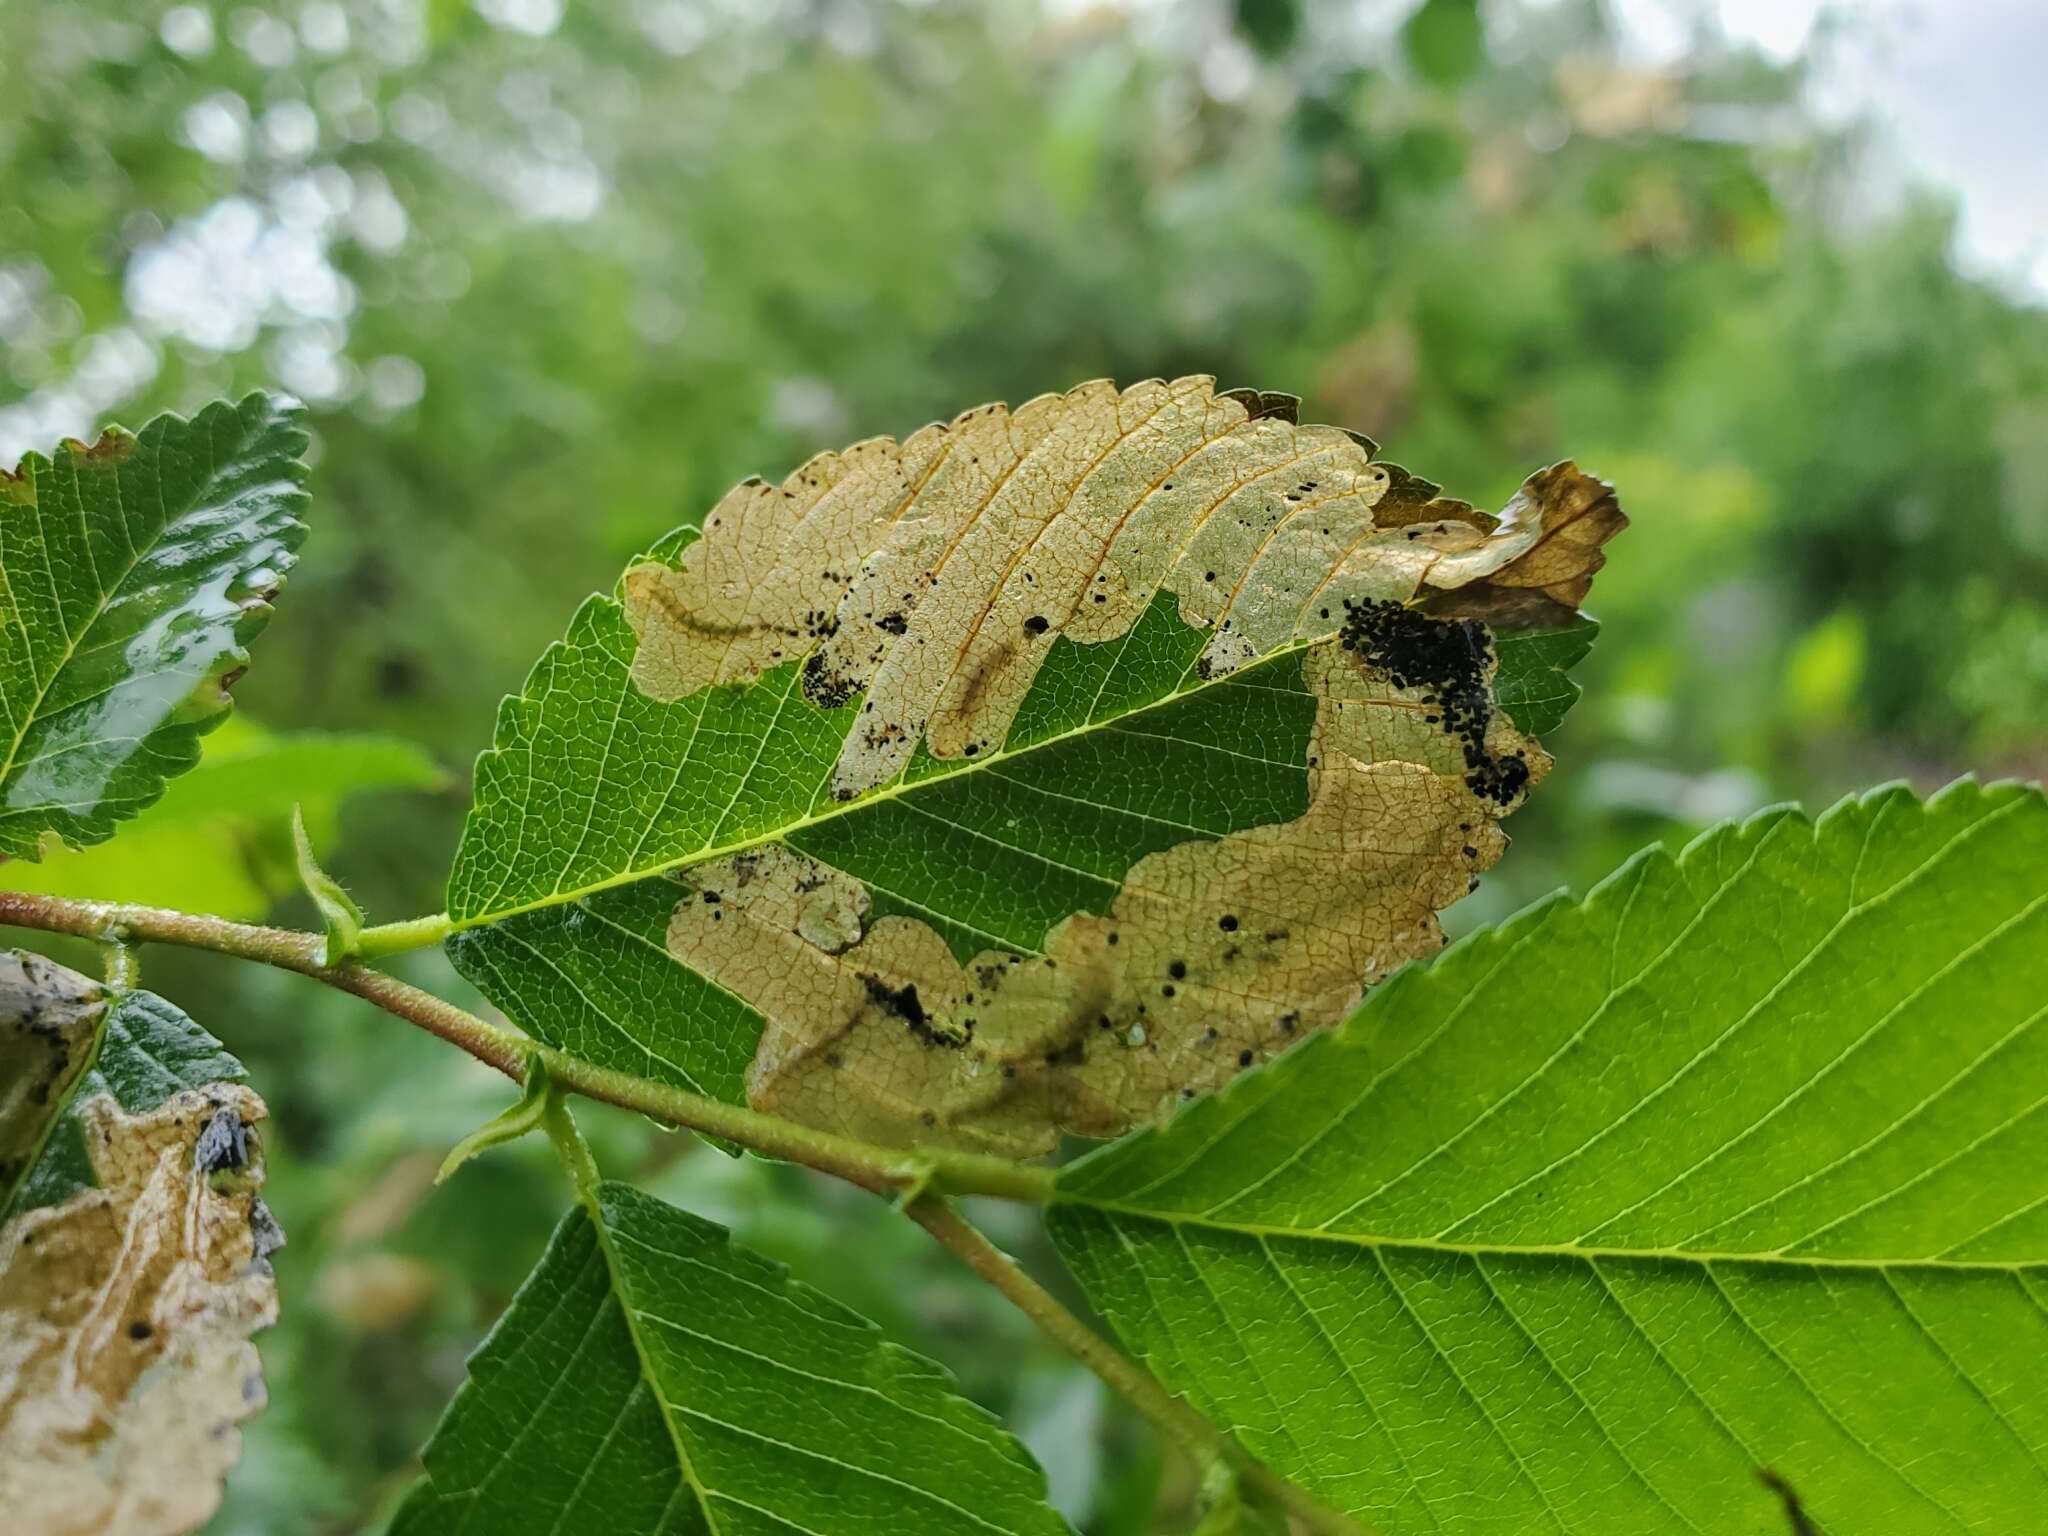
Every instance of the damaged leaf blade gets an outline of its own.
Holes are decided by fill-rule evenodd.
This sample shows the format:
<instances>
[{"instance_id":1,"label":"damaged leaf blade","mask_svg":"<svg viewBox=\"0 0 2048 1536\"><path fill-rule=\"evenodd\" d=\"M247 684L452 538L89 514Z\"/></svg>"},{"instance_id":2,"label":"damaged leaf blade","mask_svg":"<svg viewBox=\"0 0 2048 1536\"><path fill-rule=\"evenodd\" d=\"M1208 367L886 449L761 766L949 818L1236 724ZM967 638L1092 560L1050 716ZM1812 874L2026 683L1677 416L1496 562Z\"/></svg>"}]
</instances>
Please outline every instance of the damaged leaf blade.
<instances>
[{"instance_id":1,"label":"damaged leaf blade","mask_svg":"<svg viewBox=\"0 0 2048 1536\"><path fill-rule=\"evenodd\" d=\"M1063 1169L1048 1216L1055 1241L1096 1305L1160 1378L1281 1474L1389 1536L1467 1528L1614 1533L1784 1529L1783 1485L1830 1536L1946 1536L2030 1527L2048 1502L2048 1113L2048 891L2048 802L2036 787L1961 783L1924 803L1900 787L1843 803L1816 821L1781 810L1633 860L1581 901L1551 900L1388 983L1342 1026L1179 1117Z\"/></svg>"},{"instance_id":2,"label":"damaged leaf blade","mask_svg":"<svg viewBox=\"0 0 2048 1536\"><path fill-rule=\"evenodd\" d=\"M221 1480L240 1452L237 1424L263 1403L260 1367L250 1336L276 1319L276 1291L266 1257L282 1240L262 1200L261 1100L242 1082L242 1067L184 1015L151 993L110 990L31 954L0 953L0 1058L19 1070L0 1105L0 1144L10 1178L0 1241L0 1504L21 1527L51 1536L167 1536L198 1529L218 1506Z\"/></svg>"},{"instance_id":3,"label":"damaged leaf blade","mask_svg":"<svg viewBox=\"0 0 2048 1536\"><path fill-rule=\"evenodd\" d=\"M585 1039L611 1064L730 1094L740 1049L749 1101L802 1120L888 1142L945 1141L1020 1154L1046 1149L1059 1131L1112 1136L1342 1016L1365 985L1442 942L1436 916L1500 855L1499 824L1549 763L1500 698L1498 629L1567 627L1622 519L1609 488L1566 463L1534 475L1497 519L1442 496L1346 431L1297 423L1287 396L1218 391L1200 377L1115 388L1103 382L815 458L779 485L748 481L714 507L701 531L630 567L615 599L593 599L502 714L450 885L454 961L531 1031L557 1045ZM628 989L594 976L593 943L634 955Z\"/></svg>"},{"instance_id":4,"label":"damaged leaf blade","mask_svg":"<svg viewBox=\"0 0 2048 1536\"><path fill-rule=\"evenodd\" d=\"M603 1184L564 1221L507 1312L470 1362L469 1376L422 1455L426 1470L391 1525L393 1536L467 1532L615 1531L667 1536L735 1531L811 1531L816 1536L897 1536L900 1532L1067 1536L1068 1526L1044 1503L1044 1475L991 1415L953 1394L941 1369L884 1340L872 1323L791 1279L781 1267L732 1244L725 1230L621 1184Z\"/></svg>"},{"instance_id":5,"label":"damaged leaf blade","mask_svg":"<svg viewBox=\"0 0 2048 1536\"><path fill-rule=\"evenodd\" d=\"M246 645L264 625L305 532L305 437L294 405L256 393L237 404L215 403L191 418L161 415L136 434L110 428L92 445L66 441L51 458L31 453L13 473L0 468L0 856L36 860L48 834L76 848L104 841L199 758L199 737L226 715L229 683L246 661Z\"/></svg>"}]
</instances>

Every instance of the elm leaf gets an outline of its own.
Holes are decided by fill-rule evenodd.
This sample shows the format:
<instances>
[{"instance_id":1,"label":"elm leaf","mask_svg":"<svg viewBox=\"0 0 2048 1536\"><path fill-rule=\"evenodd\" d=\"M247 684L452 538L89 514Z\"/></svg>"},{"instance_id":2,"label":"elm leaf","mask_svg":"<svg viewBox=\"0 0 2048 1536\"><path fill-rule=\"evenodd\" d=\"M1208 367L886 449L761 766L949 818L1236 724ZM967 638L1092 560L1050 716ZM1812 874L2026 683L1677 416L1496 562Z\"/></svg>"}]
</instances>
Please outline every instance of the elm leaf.
<instances>
[{"instance_id":1,"label":"elm leaf","mask_svg":"<svg viewBox=\"0 0 2048 1536\"><path fill-rule=\"evenodd\" d=\"M392 1536L504 1536L570 1531L703 1536L804 1531L816 1536L1065 1536L1069 1529L1044 1501L1043 1473L986 1412L951 1393L940 1368L882 1339L873 1324L788 1277L781 1267L732 1244L725 1230L621 1184L605 1183L561 1222L545 1254L470 1365L468 1378L423 1453L426 1470L391 1525Z\"/></svg>"},{"instance_id":2,"label":"elm leaf","mask_svg":"<svg viewBox=\"0 0 2048 1536\"><path fill-rule=\"evenodd\" d=\"M136 435L110 428L92 445L66 441L52 458L30 453L15 472L0 471L0 856L36 859L50 833L76 848L103 841L199 759L199 738L226 716L231 681L247 663L246 646L264 624L304 534L305 438L295 405L254 393L237 404L214 403L190 419L161 415Z\"/></svg>"},{"instance_id":3,"label":"elm leaf","mask_svg":"<svg viewBox=\"0 0 2048 1536\"><path fill-rule=\"evenodd\" d=\"M778 485L750 480L626 571L614 596L590 600L501 713L450 882L451 957L498 1004L538 1037L599 1062L888 1144L954 1143L1022 1156L1049 1149L1059 1133L1112 1137L1344 1016L1366 986L1443 941L1437 918L1505 848L1498 824L1549 766L1515 711L1555 722L1570 699L1561 671L1585 648L1575 612L1623 519L1608 487L1567 463L1534 474L1498 518L1444 497L1345 430L1298 423L1292 398L1186 378L1117 388L1105 381L814 458ZM1497 638L1525 628L1567 637L1513 651Z\"/></svg>"},{"instance_id":4,"label":"elm leaf","mask_svg":"<svg viewBox=\"0 0 2048 1536\"><path fill-rule=\"evenodd\" d=\"M178 1009L145 991L110 989L32 954L0 953L0 1217L0 1502L13 1528L56 1536L170 1536L200 1528L219 1504L221 1481L240 1453L237 1425L263 1402L261 1371L250 1335L275 1320L278 1297L266 1256L283 1240L261 1199L263 1102L242 1081L242 1067Z\"/></svg>"},{"instance_id":5,"label":"elm leaf","mask_svg":"<svg viewBox=\"0 0 2048 1536\"><path fill-rule=\"evenodd\" d=\"M1495 685L1496 701L1522 731L1541 736L1555 729L1579 697L1581 689L1568 673L1590 650L1600 628L1595 621L1582 615L1568 625L1552 629L1503 629L1495 636L1500 665Z\"/></svg>"},{"instance_id":6,"label":"elm leaf","mask_svg":"<svg viewBox=\"0 0 2048 1536\"><path fill-rule=\"evenodd\" d=\"M1649 850L1578 901L1553 899L1381 985L1350 1020L1173 1119L1063 1169L1049 1217L1055 1239L1099 1309L1161 1378L1282 1474L1388 1536L1440 1529L1626 1534L1786 1529L1786 1487L1813 1527L1840 1536L2030 1530L2048 1501L2048 802L2038 788L1961 783L1924 803L1900 787L1842 803L1815 822L1785 810L1708 832L1677 857Z\"/></svg>"}]
</instances>

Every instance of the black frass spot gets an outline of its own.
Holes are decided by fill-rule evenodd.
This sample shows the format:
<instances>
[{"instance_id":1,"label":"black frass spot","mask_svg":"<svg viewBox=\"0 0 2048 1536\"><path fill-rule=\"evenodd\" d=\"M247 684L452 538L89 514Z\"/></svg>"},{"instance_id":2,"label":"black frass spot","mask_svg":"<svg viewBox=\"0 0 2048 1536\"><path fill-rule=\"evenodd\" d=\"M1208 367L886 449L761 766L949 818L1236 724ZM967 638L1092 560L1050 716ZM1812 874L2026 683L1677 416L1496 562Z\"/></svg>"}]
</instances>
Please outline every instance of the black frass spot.
<instances>
[{"instance_id":1,"label":"black frass spot","mask_svg":"<svg viewBox=\"0 0 2048 1536\"><path fill-rule=\"evenodd\" d=\"M823 652L814 652L804 663L802 674L802 685L806 698L821 710L835 710L845 705L855 692L852 680L831 670L825 663Z\"/></svg>"},{"instance_id":2,"label":"black frass spot","mask_svg":"<svg viewBox=\"0 0 2048 1536\"><path fill-rule=\"evenodd\" d=\"M913 1035L929 1046L962 1047L971 1031L962 1032L937 1027L923 1006L914 983L893 987L880 977L865 973L860 977L871 1001L888 1013L902 1020Z\"/></svg>"},{"instance_id":3,"label":"black frass spot","mask_svg":"<svg viewBox=\"0 0 2048 1536\"><path fill-rule=\"evenodd\" d=\"M1468 786L1474 793L1503 805L1512 802L1528 784L1530 768L1520 752L1495 757L1486 747L1486 733L1494 710L1487 680L1494 649L1489 629L1477 620L1436 620L1391 601L1349 601L1345 605L1347 617L1340 631L1341 642L1367 665L1385 673L1396 687L1421 691L1435 723L1462 745Z\"/></svg>"}]
</instances>

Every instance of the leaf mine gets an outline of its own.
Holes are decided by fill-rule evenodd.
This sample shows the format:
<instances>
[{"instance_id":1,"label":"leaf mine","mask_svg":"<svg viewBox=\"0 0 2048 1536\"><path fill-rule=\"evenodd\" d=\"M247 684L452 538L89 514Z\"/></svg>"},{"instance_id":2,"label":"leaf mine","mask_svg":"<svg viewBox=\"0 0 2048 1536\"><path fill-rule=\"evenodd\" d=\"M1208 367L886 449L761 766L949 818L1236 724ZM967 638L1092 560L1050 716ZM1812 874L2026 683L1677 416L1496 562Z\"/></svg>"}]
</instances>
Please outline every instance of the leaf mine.
<instances>
[{"instance_id":1,"label":"leaf mine","mask_svg":"<svg viewBox=\"0 0 2048 1536\"><path fill-rule=\"evenodd\" d=\"M1621 517L1607 488L1565 464L1531 478L1497 523L1372 457L1370 447L1340 428L1299 424L1289 415L1257 415L1198 376L1116 388L1100 380L1019 407L984 406L898 443L878 438L811 460L777 487L749 481L721 500L677 569L649 562L626 575L627 617L639 639L632 676L651 698L681 699L713 683L749 682L785 660L805 656L804 690L826 708L863 693L862 723L845 738L832 778L833 793L848 799L897 778L923 741L939 760L999 749L1056 638L1102 644L1127 634L1158 591L1176 596L1184 621L1213 635L1199 662L1204 676L1224 675L1282 646L1331 634L1345 602L1461 594L1464 606L1571 609L1584 594Z\"/></svg>"},{"instance_id":2,"label":"leaf mine","mask_svg":"<svg viewBox=\"0 0 2048 1536\"><path fill-rule=\"evenodd\" d=\"M870 919L869 895L857 880L792 850L776 846L700 866L668 927L670 952L757 1010L768 1023L747 1082L755 1106L884 1142L942 1141L1020 1156L1049 1151L1059 1132L1107 1138L1154 1117L1346 1014L1373 981L1443 942L1436 913L1465 893L1506 847L1497 822L1548 769L1549 757L1485 701L1493 666L1481 626L1431 620L1391 605L1392 614L1359 606L1343 640L1290 658L1317 702L1305 815L1214 840L1190 840L1138 860L1105 914L1077 913L1056 926L1038 956L989 949L963 965L929 923L896 914Z\"/></svg>"},{"instance_id":3,"label":"leaf mine","mask_svg":"<svg viewBox=\"0 0 2048 1536\"><path fill-rule=\"evenodd\" d=\"M1202 376L1117 387L1107 380L816 457L779 484L749 480L593 604L502 715L451 890L459 962L530 1026L687 1076L705 1054L692 1033L755 1042L744 1088L756 1106L885 1143L947 1142L1030 1156L1068 1132L1106 1138L1149 1120L1342 1017L1374 981L1443 942L1438 918L1504 850L1498 823L1542 777L1550 760L1499 706L1500 632L1591 633L1576 612L1623 518L1609 488L1566 462L1531 476L1498 517L1444 496L1350 431L1299 422L1293 397L1217 388ZM704 987L669 991L659 1017L615 989L564 995L557 951L660 947ZM1544 646L1543 718L1560 716L1582 639Z\"/></svg>"},{"instance_id":4,"label":"leaf mine","mask_svg":"<svg viewBox=\"0 0 2048 1536\"><path fill-rule=\"evenodd\" d=\"M258 1095L237 1083L177 1093L153 1111L130 1115L106 1095L90 1099L78 1111L97 1186L19 1215L0 1230L0 1504L20 1529L62 1536L150 1536L196 1529L217 1507L221 1479L240 1451L235 1425L264 1401L259 1362L249 1336L276 1318L276 1290L266 1257L279 1239L258 1194L263 1179L250 1128L266 1115Z\"/></svg>"}]
</instances>

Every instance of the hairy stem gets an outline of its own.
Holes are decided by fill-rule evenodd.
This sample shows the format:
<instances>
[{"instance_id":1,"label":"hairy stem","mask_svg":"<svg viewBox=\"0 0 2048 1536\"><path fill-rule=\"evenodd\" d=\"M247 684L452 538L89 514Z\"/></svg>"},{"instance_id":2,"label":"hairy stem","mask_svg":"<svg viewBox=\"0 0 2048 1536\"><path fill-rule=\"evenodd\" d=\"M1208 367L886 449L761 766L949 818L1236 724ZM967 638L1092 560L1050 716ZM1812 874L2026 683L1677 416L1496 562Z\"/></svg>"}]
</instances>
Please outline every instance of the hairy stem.
<instances>
[{"instance_id":1,"label":"hairy stem","mask_svg":"<svg viewBox=\"0 0 2048 1536\"><path fill-rule=\"evenodd\" d=\"M588 1145L575 1125L567 1105L561 1096L550 1091L542 1111L542 1125L574 1187L577 1197L595 1220L598 1216L598 1192L601 1176Z\"/></svg>"},{"instance_id":2,"label":"hairy stem","mask_svg":"<svg viewBox=\"0 0 2048 1536\"><path fill-rule=\"evenodd\" d=\"M431 947L443 941L452 931L453 925L444 913L409 920L363 927L358 936L355 954L366 959Z\"/></svg>"},{"instance_id":3,"label":"hairy stem","mask_svg":"<svg viewBox=\"0 0 2048 1536\"><path fill-rule=\"evenodd\" d=\"M1050 1171L987 1156L938 1150L909 1153L818 1130L749 1108L591 1064L489 1023L430 993L352 959L332 966L321 964L322 936L143 906L79 902L26 893L0 892L0 923L110 943L165 942L218 952L291 970L359 997L446 1040L521 1083L530 1060L541 1059L562 1089L643 1113L659 1121L737 1142L765 1155L805 1164L879 1193L937 1188L1041 1203L1050 1194Z\"/></svg>"},{"instance_id":4,"label":"hairy stem","mask_svg":"<svg viewBox=\"0 0 2048 1536\"><path fill-rule=\"evenodd\" d=\"M132 990L140 986L140 972L139 959L131 945L117 940L99 944L107 986L117 990Z\"/></svg>"},{"instance_id":5,"label":"hairy stem","mask_svg":"<svg viewBox=\"0 0 2048 1536\"><path fill-rule=\"evenodd\" d=\"M70 935L102 943L164 942L222 953L294 971L357 996L444 1039L515 1079L523 1079L530 1043L424 991L352 960L331 966L322 964L323 936L140 905L74 901L28 893L0 892L0 923Z\"/></svg>"},{"instance_id":6,"label":"hairy stem","mask_svg":"<svg viewBox=\"0 0 2048 1536\"><path fill-rule=\"evenodd\" d=\"M1090 1327L1006 1255L941 1196L925 1193L906 1203L906 1213L1111 1388L1189 1452L1199 1466L1219 1460L1282 1506L1304 1529L1319 1536L1364 1536L1363 1526L1319 1504L1260 1464L1230 1437L1173 1395L1152 1375Z\"/></svg>"}]
</instances>

